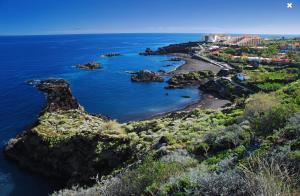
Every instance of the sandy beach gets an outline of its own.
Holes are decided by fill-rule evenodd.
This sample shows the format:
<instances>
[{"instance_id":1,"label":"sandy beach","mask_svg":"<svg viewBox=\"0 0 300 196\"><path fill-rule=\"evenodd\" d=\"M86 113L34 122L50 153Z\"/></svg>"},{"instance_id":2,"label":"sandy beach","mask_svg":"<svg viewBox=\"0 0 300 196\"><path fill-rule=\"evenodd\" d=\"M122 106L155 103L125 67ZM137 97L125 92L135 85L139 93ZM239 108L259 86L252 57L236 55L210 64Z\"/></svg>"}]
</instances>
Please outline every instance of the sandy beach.
<instances>
[{"instance_id":1,"label":"sandy beach","mask_svg":"<svg viewBox=\"0 0 300 196\"><path fill-rule=\"evenodd\" d=\"M207 62L196 59L191 58L191 56L186 54L178 53L174 54L171 55L173 56L181 59L186 62L185 63L177 68L173 71L168 74L173 75L178 75L188 73L192 71L204 71L209 70L215 73L216 75L221 69L221 68L217 66Z\"/></svg>"}]
</instances>

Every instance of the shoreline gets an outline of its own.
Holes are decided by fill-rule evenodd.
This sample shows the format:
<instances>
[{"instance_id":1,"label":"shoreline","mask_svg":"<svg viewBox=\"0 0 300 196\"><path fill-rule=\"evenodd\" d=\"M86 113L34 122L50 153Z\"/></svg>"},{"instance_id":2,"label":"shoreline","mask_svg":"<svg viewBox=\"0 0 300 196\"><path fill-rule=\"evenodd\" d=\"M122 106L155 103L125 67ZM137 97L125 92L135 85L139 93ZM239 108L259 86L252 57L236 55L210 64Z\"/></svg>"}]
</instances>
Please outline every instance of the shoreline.
<instances>
[{"instance_id":1,"label":"shoreline","mask_svg":"<svg viewBox=\"0 0 300 196\"><path fill-rule=\"evenodd\" d=\"M150 120L151 120L163 117L173 113L180 112L188 112L198 108L201 109L219 109L224 107L228 105L228 104L232 104L232 102L228 100L222 98L217 95L213 95L212 93L201 91L199 88L198 91L202 93L201 96L196 102L188 104L188 105L182 108L167 112L151 116L148 118L143 119L137 121ZM168 54L168 56L176 57L177 58L181 58L181 59L186 62L175 68L176 69L167 73L168 76L172 76L184 74L188 73L192 71L207 71L207 70L211 71L216 74L221 70L221 68L215 65L197 59L193 59L190 55L181 53L175 53L173 54Z\"/></svg>"},{"instance_id":2,"label":"shoreline","mask_svg":"<svg viewBox=\"0 0 300 196\"><path fill-rule=\"evenodd\" d=\"M139 121L152 120L165 117L166 116L173 113L182 112L189 112L195 109L211 109L215 110L223 108L230 104L231 106L232 102L231 101L224 99L221 98L216 95L214 95L210 93L206 93L202 91L198 90L201 92L203 92L203 93L199 100L186 106L182 108L173 110L171 111L158 114L150 116L150 117L139 120L136 121ZM127 121L130 122L135 122L133 121Z\"/></svg>"}]
</instances>

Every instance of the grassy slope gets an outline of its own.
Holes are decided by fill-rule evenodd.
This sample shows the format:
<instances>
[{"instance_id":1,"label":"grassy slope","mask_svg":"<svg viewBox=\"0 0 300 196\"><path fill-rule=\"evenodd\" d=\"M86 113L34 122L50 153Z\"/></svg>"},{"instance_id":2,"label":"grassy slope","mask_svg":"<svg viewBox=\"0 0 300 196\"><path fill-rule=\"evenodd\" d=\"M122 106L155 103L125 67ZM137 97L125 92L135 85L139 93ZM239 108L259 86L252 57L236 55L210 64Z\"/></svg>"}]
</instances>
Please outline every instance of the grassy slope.
<instances>
[{"instance_id":1,"label":"grassy slope","mask_svg":"<svg viewBox=\"0 0 300 196\"><path fill-rule=\"evenodd\" d=\"M255 195L259 194L270 195L299 195L299 176L300 144L300 113L300 79L272 93L266 94L260 93L247 100L245 109L234 109L227 111L208 111L196 110L186 113L182 112L164 117L160 119L138 122L133 122L123 126L119 132L130 139L131 144L141 151L147 152L149 156L137 165L100 181L94 186L88 189L65 190L55 194L83 194L106 195L189 195L193 194L206 195Z\"/></svg>"}]
</instances>

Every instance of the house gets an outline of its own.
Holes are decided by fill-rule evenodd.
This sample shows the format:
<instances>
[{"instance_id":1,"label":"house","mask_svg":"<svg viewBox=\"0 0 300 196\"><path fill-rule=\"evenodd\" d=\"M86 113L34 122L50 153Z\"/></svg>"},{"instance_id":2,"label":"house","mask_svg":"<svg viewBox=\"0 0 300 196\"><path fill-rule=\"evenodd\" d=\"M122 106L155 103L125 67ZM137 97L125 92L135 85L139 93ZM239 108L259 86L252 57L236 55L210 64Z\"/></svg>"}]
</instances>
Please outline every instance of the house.
<instances>
[{"instance_id":1,"label":"house","mask_svg":"<svg viewBox=\"0 0 300 196\"><path fill-rule=\"evenodd\" d=\"M242 73L238 73L237 75L236 73L236 78L241 81L244 81L249 79L249 77Z\"/></svg>"}]
</instances>

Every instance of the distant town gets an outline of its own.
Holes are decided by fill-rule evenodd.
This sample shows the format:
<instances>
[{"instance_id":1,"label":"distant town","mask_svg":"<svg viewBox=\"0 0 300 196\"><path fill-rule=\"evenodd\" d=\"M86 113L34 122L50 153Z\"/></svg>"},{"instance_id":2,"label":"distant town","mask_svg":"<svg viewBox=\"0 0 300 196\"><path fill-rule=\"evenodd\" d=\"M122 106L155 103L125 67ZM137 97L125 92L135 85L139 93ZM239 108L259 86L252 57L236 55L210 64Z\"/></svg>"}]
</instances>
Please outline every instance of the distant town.
<instances>
[{"instance_id":1,"label":"distant town","mask_svg":"<svg viewBox=\"0 0 300 196\"><path fill-rule=\"evenodd\" d=\"M287 39L283 37L280 39L274 40L268 39L264 39L259 36L250 35L236 36L231 36L219 34L211 34L205 36L205 43L207 43L208 48L206 48L206 53L213 57L217 57L224 60L232 62L242 62L249 61L253 65L257 66L261 63L300 63L300 58L299 54L300 50L300 38Z\"/></svg>"},{"instance_id":2,"label":"distant town","mask_svg":"<svg viewBox=\"0 0 300 196\"><path fill-rule=\"evenodd\" d=\"M300 63L300 37L288 38L283 37L281 38L273 39L263 38L257 35L248 35L234 36L218 34L209 34L204 37L204 42L193 48L193 58L196 58L207 61L223 68L219 75L228 80L238 82L240 86L247 88L251 88L255 87L255 89L268 92L278 89L284 85L298 78Z\"/></svg>"}]
</instances>

